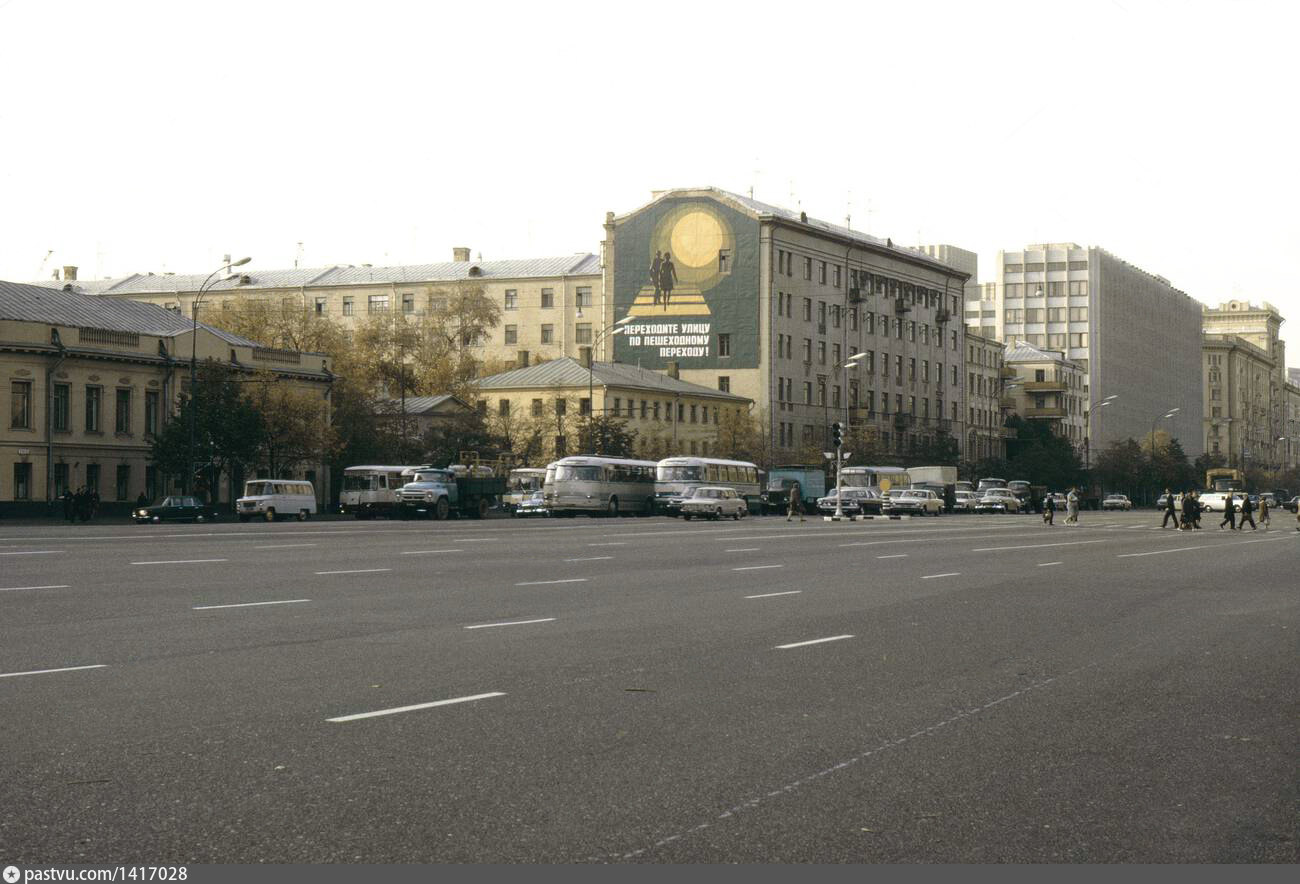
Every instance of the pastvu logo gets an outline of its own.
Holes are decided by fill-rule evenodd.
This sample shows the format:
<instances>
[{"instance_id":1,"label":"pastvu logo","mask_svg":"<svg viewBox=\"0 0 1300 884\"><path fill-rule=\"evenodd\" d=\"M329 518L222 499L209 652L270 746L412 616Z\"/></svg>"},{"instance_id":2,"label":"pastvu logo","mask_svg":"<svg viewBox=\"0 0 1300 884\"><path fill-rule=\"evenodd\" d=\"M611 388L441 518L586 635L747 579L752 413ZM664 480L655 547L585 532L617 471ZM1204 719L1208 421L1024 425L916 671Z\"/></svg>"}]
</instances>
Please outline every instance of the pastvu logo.
<instances>
[{"instance_id":1,"label":"pastvu logo","mask_svg":"<svg viewBox=\"0 0 1300 884\"><path fill-rule=\"evenodd\" d=\"M10 864L3 869L3 879L6 884L15 884L20 878L21 874L19 868Z\"/></svg>"}]
</instances>

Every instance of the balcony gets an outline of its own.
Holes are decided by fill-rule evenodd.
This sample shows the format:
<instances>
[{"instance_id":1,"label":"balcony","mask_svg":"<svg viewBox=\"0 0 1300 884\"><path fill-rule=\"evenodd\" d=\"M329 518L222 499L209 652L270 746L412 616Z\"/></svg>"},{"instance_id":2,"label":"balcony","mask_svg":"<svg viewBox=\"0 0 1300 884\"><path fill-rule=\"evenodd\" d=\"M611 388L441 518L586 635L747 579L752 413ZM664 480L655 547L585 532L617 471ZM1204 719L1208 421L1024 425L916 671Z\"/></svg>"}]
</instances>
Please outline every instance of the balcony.
<instances>
[{"instance_id":1,"label":"balcony","mask_svg":"<svg viewBox=\"0 0 1300 884\"><path fill-rule=\"evenodd\" d=\"M1043 408L1029 408L1024 411L1022 416L1027 419L1062 419L1066 417L1066 410L1062 407L1045 407Z\"/></svg>"},{"instance_id":2,"label":"balcony","mask_svg":"<svg viewBox=\"0 0 1300 884\"><path fill-rule=\"evenodd\" d=\"M951 318L949 311L941 307L935 314L935 322L939 324L947 323Z\"/></svg>"},{"instance_id":3,"label":"balcony","mask_svg":"<svg viewBox=\"0 0 1300 884\"><path fill-rule=\"evenodd\" d=\"M1068 389L1064 380L1044 380L1042 381L1027 381L1023 383L1023 389L1027 392L1064 392Z\"/></svg>"},{"instance_id":4,"label":"balcony","mask_svg":"<svg viewBox=\"0 0 1300 884\"><path fill-rule=\"evenodd\" d=\"M911 306L904 298L896 298L894 306L894 313L899 316L902 316L911 311Z\"/></svg>"},{"instance_id":5,"label":"balcony","mask_svg":"<svg viewBox=\"0 0 1300 884\"><path fill-rule=\"evenodd\" d=\"M1017 406L1017 401L1014 396L1004 395L999 399L999 406L1001 409L1014 410Z\"/></svg>"}]
</instances>

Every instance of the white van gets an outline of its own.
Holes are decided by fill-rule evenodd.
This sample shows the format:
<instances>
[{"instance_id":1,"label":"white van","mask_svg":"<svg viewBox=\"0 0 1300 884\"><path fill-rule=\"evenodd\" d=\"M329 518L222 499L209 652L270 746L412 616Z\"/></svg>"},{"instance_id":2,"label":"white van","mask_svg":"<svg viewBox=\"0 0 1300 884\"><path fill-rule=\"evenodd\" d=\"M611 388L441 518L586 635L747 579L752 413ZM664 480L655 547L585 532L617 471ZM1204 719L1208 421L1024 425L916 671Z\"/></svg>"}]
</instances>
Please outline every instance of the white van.
<instances>
[{"instance_id":1,"label":"white van","mask_svg":"<svg viewBox=\"0 0 1300 884\"><path fill-rule=\"evenodd\" d=\"M246 482L243 496L236 501L236 511L240 522L246 522L255 517L273 521L277 518L295 515L300 522L317 512L316 497L312 483L300 480L254 479Z\"/></svg>"}]
</instances>

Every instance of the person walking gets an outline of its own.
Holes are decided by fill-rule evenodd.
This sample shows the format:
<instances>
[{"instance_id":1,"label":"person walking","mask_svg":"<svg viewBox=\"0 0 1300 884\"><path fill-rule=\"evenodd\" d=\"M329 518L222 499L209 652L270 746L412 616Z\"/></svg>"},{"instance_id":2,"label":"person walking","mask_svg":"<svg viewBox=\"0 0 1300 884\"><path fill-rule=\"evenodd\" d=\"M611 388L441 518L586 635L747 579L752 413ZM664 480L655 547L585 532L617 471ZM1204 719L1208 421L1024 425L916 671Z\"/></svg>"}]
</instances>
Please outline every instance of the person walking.
<instances>
[{"instance_id":1,"label":"person walking","mask_svg":"<svg viewBox=\"0 0 1300 884\"><path fill-rule=\"evenodd\" d=\"M1184 492L1181 501L1181 523L1178 530L1191 530L1194 520L1193 516L1195 503L1193 495L1189 492Z\"/></svg>"},{"instance_id":2,"label":"person walking","mask_svg":"<svg viewBox=\"0 0 1300 884\"><path fill-rule=\"evenodd\" d=\"M1259 508L1260 523L1266 531L1270 529L1270 508L1268 498L1261 497Z\"/></svg>"},{"instance_id":3,"label":"person walking","mask_svg":"<svg viewBox=\"0 0 1300 884\"><path fill-rule=\"evenodd\" d=\"M1179 528L1179 521L1177 513L1175 497L1167 487L1165 490L1165 508L1161 528L1165 528L1171 520L1175 529Z\"/></svg>"},{"instance_id":4,"label":"person walking","mask_svg":"<svg viewBox=\"0 0 1300 884\"><path fill-rule=\"evenodd\" d=\"M66 521L71 523L75 520L74 496L70 488L67 488L61 497L63 505L63 514Z\"/></svg>"},{"instance_id":5,"label":"person walking","mask_svg":"<svg viewBox=\"0 0 1300 884\"><path fill-rule=\"evenodd\" d=\"M1226 524L1230 530L1236 530L1236 520L1235 516L1236 510L1233 497L1230 493L1225 500L1223 521L1218 526L1221 531Z\"/></svg>"},{"instance_id":6,"label":"person walking","mask_svg":"<svg viewBox=\"0 0 1300 884\"><path fill-rule=\"evenodd\" d=\"M1055 501L1053 496L1049 491L1044 501L1044 508L1043 519L1044 523L1050 526L1054 526Z\"/></svg>"},{"instance_id":7,"label":"person walking","mask_svg":"<svg viewBox=\"0 0 1300 884\"><path fill-rule=\"evenodd\" d=\"M1067 524L1078 525L1079 501L1077 489L1072 487L1067 496L1067 509L1068 511Z\"/></svg>"},{"instance_id":8,"label":"person walking","mask_svg":"<svg viewBox=\"0 0 1300 884\"><path fill-rule=\"evenodd\" d=\"M803 508L802 501L801 488L799 482L793 482L789 490L787 522L792 521L794 515L797 513L801 522L806 521Z\"/></svg>"},{"instance_id":9,"label":"person walking","mask_svg":"<svg viewBox=\"0 0 1300 884\"><path fill-rule=\"evenodd\" d=\"M1243 530L1248 520L1253 530L1258 530L1253 516L1254 506L1251 501L1249 493L1243 495L1243 500L1240 509L1240 521L1238 526L1238 530Z\"/></svg>"},{"instance_id":10,"label":"person walking","mask_svg":"<svg viewBox=\"0 0 1300 884\"><path fill-rule=\"evenodd\" d=\"M1195 530L1201 530L1201 526L1200 521L1203 508L1199 498L1199 492L1194 491L1191 493L1192 501L1192 528Z\"/></svg>"}]
</instances>

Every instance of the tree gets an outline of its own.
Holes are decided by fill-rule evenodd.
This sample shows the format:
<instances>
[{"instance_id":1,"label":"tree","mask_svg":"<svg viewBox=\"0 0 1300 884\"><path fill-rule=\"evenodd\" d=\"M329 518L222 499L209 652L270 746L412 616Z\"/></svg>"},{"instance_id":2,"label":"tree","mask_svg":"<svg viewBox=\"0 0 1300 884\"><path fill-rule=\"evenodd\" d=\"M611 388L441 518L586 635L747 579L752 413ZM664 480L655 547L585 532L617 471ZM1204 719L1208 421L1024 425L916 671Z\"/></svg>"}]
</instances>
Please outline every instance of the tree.
<instances>
[{"instance_id":1,"label":"tree","mask_svg":"<svg viewBox=\"0 0 1300 884\"><path fill-rule=\"evenodd\" d=\"M263 372L244 386L246 397L261 417L262 430L255 458L249 465L264 467L271 478L280 478L304 467L329 462L340 446L340 440L331 425L328 404L318 393L297 389L268 372Z\"/></svg>"},{"instance_id":2,"label":"tree","mask_svg":"<svg viewBox=\"0 0 1300 884\"><path fill-rule=\"evenodd\" d=\"M462 451L475 451L490 459L499 452L483 415L476 411L462 413L443 420L436 421L425 433L420 441L420 454L418 460L440 466L458 462Z\"/></svg>"},{"instance_id":3,"label":"tree","mask_svg":"<svg viewBox=\"0 0 1300 884\"><path fill-rule=\"evenodd\" d=\"M751 462L761 466L770 466L771 449L769 436L764 422L756 415L740 409L724 409L719 421L716 445L719 456L729 459Z\"/></svg>"},{"instance_id":4,"label":"tree","mask_svg":"<svg viewBox=\"0 0 1300 884\"><path fill-rule=\"evenodd\" d=\"M1138 487L1145 469L1145 460L1140 445L1132 438L1111 442L1108 447L1097 456L1093 472L1104 489L1121 490L1132 495Z\"/></svg>"},{"instance_id":5,"label":"tree","mask_svg":"<svg viewBox=\"0 0 1300 884\"><path fill-rule=\"evenodd\" d=\"M583 443L583 451L614 457L635 457L637 432L629 428L625 419L608 415L588 415L580 416L578 423L578 434Z\"/></svg>"},{"instance_id":6,"label":"tree","mask_svg":"<svg viewBox=\"0 0 1300 884\"><path fill-rule=\"evenodd\" d=\"M179 413L166 424L154 439L151 448L151 460L165 475L190 476L202 467L208 478L204 481L201 496L208 497L217 486L221 475L254 459L266 430L262 416L254 405L245 398L237 372L210 359L197 366L195 389L182 394ZM193 452L190 446L191 421L193 421Z\"/></svg>"},{"instance_id":7,"label":"tree","mask_svg":"<svg viewBox=\"0 0 1300 884\"><path fill-rule=\"evenodd\" d=\"M1007 420L1007 426L1016 429L1016 439L1008 441L1007 479L1025 479L1034 484L1045 485L1050 489L1057 490L1079 485L1083 476L1082 462L1069 440L1052 432L1051 426L1045 421L1029 421L1014 415Z\"/></svg>"}]
</instances>

